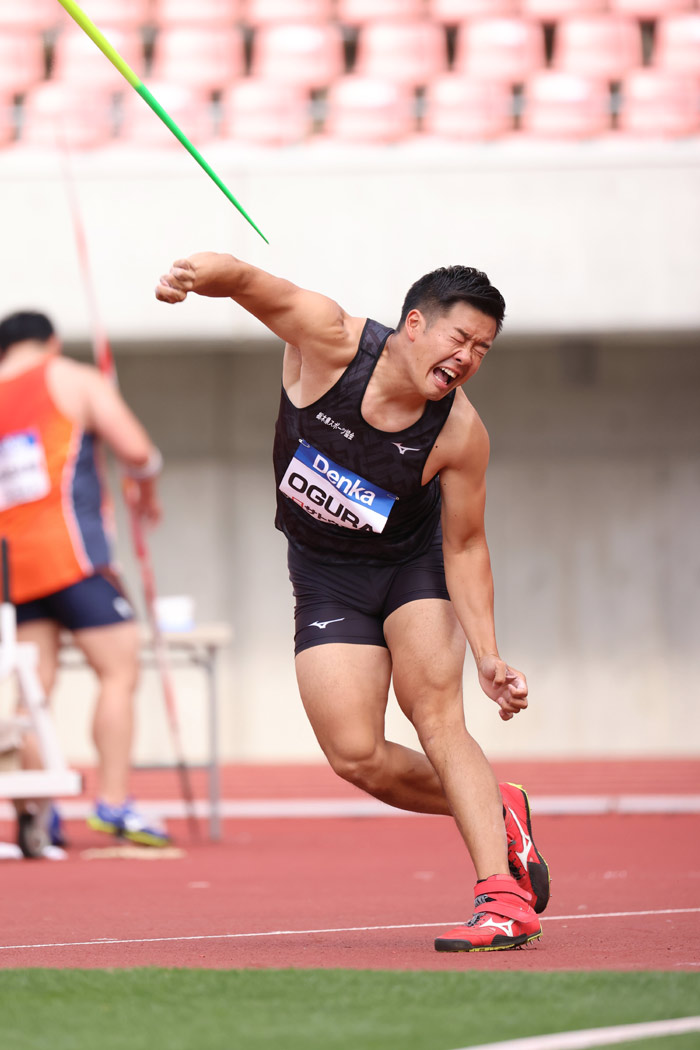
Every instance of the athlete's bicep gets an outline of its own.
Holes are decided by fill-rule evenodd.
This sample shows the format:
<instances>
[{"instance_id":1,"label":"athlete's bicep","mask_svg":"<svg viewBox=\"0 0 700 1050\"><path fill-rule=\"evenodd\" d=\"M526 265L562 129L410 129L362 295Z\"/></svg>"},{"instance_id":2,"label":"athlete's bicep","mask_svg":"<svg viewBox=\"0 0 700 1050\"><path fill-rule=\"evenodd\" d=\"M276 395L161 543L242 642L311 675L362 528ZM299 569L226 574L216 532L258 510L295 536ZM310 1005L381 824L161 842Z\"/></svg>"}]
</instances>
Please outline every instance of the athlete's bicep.
<instances>
[{"instance_id":1,"label":"athlete's bicep","mask_svg":"<svg viewBox=\"0 0 700 1050\"><path fill-rule=\"evenodd\" d=\"M479 420L477 425L473 427L468 441L462 450L457 449L440 471L443 541L446 550L458 550L482 542L485 536L484 521L486 493L486 470L489 454L488 435Z\"/></svg>"},{"instance_id":2,"label":"athlete's bicep","mask_svg":"<svg viewBox=\"0 0 700 1050\"><path fill-rule=\"evenodd\" d=\"M148 459L153 449L153 445L145 428L126 403L114 385L97 373L93 373L86 378L85 387L85 429L93 431L106 442L118 458L124 462L134 464L144 462Z\"/></svg>"},{"instance_id":3,"label":"athlete's bicep","mask_svg":"<svg viewBox=\"0 0 700 1050\"><path fill-rule=\"evenodd\" d=\"M240 291L234 296L235 300L284 342L298 348L302 354L321 352L344 346L354 335L353 321L336 301L320 293L302 288L287 280L270 275L261 270L251 270Z\"/></svg>"}]
</instances>

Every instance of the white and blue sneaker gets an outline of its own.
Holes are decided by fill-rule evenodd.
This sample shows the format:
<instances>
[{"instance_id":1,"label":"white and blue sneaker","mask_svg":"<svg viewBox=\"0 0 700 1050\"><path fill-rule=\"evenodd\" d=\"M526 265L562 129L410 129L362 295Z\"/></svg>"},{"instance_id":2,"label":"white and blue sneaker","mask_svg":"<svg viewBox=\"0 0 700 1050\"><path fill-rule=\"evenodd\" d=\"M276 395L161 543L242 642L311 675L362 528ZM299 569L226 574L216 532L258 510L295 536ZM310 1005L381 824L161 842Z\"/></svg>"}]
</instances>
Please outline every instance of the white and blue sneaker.
<instances>
[{"instance_id":1,"label":"white and blue sneaker","mask_svg":"<svg viewBox=\"0 0 700 1050\"><path fill-rule=\"evenodd\" d=\"M87 818L88 825L94 830L101 831L143 845L159 848L171 845L171 838L165 830L138 809L130 798L118 806L109 805L101 800L96 801L94 810Z\"/></svg>"}]
</instances>

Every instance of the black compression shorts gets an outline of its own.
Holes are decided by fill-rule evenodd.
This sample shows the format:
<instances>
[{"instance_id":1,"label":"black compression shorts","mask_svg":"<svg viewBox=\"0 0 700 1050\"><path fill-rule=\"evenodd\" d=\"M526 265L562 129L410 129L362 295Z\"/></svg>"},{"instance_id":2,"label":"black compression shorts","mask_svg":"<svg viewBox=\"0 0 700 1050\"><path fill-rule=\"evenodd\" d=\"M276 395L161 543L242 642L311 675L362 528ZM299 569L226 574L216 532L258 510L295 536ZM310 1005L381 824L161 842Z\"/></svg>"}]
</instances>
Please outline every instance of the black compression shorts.
<instances>
[{"instance_id":1,"label":"black compression shorts","mask_svg":"<svg viewBox=\"0 0 700 1050\"><path fill-rule=\"evenodd\" d=\"M441 532L440 528L427 552L406 563L384 566L369 566L361 563L325 565L302 554L290 545L288 552L288 566L295 599L295 655L307 648L320 644L343 643L386 646L383 625L388 616L401 606L415 600L433 598L449 600L444 571Z\"/></svg>"}]
</instances>

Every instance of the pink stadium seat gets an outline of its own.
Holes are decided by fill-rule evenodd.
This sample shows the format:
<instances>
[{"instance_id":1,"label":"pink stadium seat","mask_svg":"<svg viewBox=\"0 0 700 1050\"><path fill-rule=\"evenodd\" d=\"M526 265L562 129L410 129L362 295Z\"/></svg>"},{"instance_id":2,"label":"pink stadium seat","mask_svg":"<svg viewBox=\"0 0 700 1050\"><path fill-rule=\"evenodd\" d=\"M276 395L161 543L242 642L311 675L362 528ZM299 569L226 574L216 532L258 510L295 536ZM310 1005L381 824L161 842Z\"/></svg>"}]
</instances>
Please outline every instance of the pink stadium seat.
<instances>
[{"instance_id":1,"label":"pink stadium seat","mask_svg":"<svg viewBox=\"0 0 700 1050\"><path fill-rule=\"evenodd\" d=\"M14 139L13 104L12 96L0 97L0 147L10 144Z\"/></svg>"},{"instance_id":2,"label":"pink stadium seat","mask_svg":"<svg viewBox=\"0 0 700 1050\"><path fill-rule=\"evenodd\" d=\"M514 84L524 81L531 74L545 65L544 30L540 24L529 20L503 17L480 19L460 24L457 29L454 71L481 78L497 80Z\"/></svg>"},{"instance_id":3,"label":"pink stadium seat","mask_svg":"<svg viewBox=\"0 0 700 1050\"><path fill-rule=\"evenodd\" d=\"M426 89L423 129L426 134L451 140L479 140L497 137L511 131L513 127L512 93L506 84L496 81L479 80L452 73L448 73L433 80Z\"/></svg>"},{"instance_id":4,"label":"pink stadium seat","mask_svg":"<svg viewBox=\"0 0 700 1050\"><path fill-rule=\"evenodd\" d=\"M43 44L40 35L34 32L8 32L0 33L0 94L4 95L23 92L44 78L45 70Z\"/></svg>"},{"instance_id":5,"label":"pink stadium seat","mask_svg":"<svg viewBox=\"0 0 700 1050\"><path fill-rule=\"evenodd\" d=\"M294 86L249 77L229 86L222 96L222 112L223 116L221 132L223 138L269 146L280 146L298 143L306 139L311 133L311 117L309 99L303 90Z\"/></svg>"},{"instance_id":6,"label":"pink stadium seat","mask_svg":"<svg viewBox=\"0 0 700 1050\"><path fill-rule=\"evenodd\" d=\"M621 84L621 108L617 123L620 130L630 134L650 136L680 136L700 133L700 107L698 103L698 84L692 77L663 70L644 68L630 72Z\"/></svg>"},{"instance_id":7,"label":"pink stadium seat","mask_svg":"<svg viewBox=\"0 0 700 1050\"><path fill-rule=\"evenodd\" d=\"M21 139L22 144L55 148L85 149L103 146L113 138L113 124L110 93L106 91L86 92L81 85L49 81L38 85L25 97L23 108Z\"/></svg>"},{"instance_id":8,"label":"pink stadium seat","mask_svg":"<svg viewBox=\"0 0 700 1050\"><path fill-rule=\"evenodd\" d=\"M434 20L446 25L455 25L472 18L483 17L509 16L519 14L521 0L428 0L428 15Z\"/></svg>"},{"instance_id":9,"label":"pink stadium seat","mask_svg":"<svg viewBox=\"0 0 700 1050\"><path fill-rule=\"evenodd\" d=\"M127 87L122 76L83 31L79 27L66 26L57 38L53 57L52 78L58 81L85 85L86 87L114 91L123 91ZM121 30L108 26L100 27L106 38L138 76L142 76L144 69L144 57L141 37L136 30Z\"/></svg>"},{"instance_id":10,"label":"pink stadium seat","mask_svg":"<svg viewBox=\"0 0 700 1050\"><path fill-rule=\"evenodd\" d=\"M416 129L413 94L400 84L350 75L335 81L329 89L326 131L329 138L339 141L380 145L393 143L413 135Z\"/></svg>"},{"instance_id":11,"label":"pink stadium seat","mask_svg":"<svg viewBox=\"0 0 700 1050\"><path fill-rule=\"evenodd\" d=\"M152 76L159 81L183 85L202 91L220 90L243 74L245 67L244 43L242 32L237 26L216 27L176 26L169 29L161 30L156 38L153 55Z\"/></svg>"},{"instance_id":12,"label":"pink stadium seat","mask_svg":"<svg viewBox=\"0 0 700 1050\"><path fill-rule=\"evenodd\" d=\"M157 27L166 28L185 25L205 27L234 25L241 16L242 0L154 0L154 20Z\"/></svg>"},{"instance_id":13,"label":"pink stadium seat","mask_svg":"<svg viewBox=\"0 0 700 1050\"><path fill-rule=\"evenodd\" d=\"M691 11L695 5L695 0L610 0L610 10L615 12L644 20L655 20L668 14Z\"/></svg>"},{"instance_id":14,"label":"pink stadium seat","mask_svg":"<svg viewBox=\"0 0 700 1050\"><path fill-rule=\"evenodd\" d=\"M321 25L279 24L272 26L262 26L256 32L253 42L251 74L260 78L295 84L308 90L324 88L344 72L344 55L342 34L340 28L334 24Z\"/></svg>"},{"instance_id":15,"label":"pink stadium seat","mask_svg":"<svg viewBox=\"0 0 700 1050\"><path fill-rule=\"evenodd\" d=\"M333 15L333 9L332 0L246 0L243 15L245 21L248 25L256 27L262 25L280 23L324 23L330 21Z\"/></svg>"},{"instance_id":16,"label":"pink stadium seat","mask_svg":"<svg viewBox=\"0 0 700 1050\"><path fill-rule=\"evenodd\" d=\"M149 87L155 97L185 134L196 145L212 138L213 133L208 100L204 92L185 84L149 82ZM142 147L181 149L179 141L143 100L133 91L124 97L123 117L120 132L120 141Z\"/></svg>"},{"instance_id":17,"label":"pink stadium seat","mask_svg":"<svg viewBox=\"0 0 700 1050\"><path fill-rule=\"evenodd\" d=\"M524 109L521 124L524 132L533 136L580 139L605 134L610 131L611 123L609 90L600 80L592 80L576 74L543 69L531 77L525 87Z\"/></svg>"},{"instance_id":18,"label":"pink stadium seat","mask_svg":"<svg viewBox=\"0 0 700 1050\"><path fill-rule=\"evenodd\" d=\"M684 15L670 16L657 22L656 43L654 57L654 65L660 68L683 73L700 78L700 12Z\"/></svg>"},{"instance_id":19,"label":"pink stadium seat","mask_svg":"<svg viewBox=\"0 0 700 1050\"><path fill-rule=\"evenodd\" d=\"M426 84L431 78L447 70L447 42L444 28L435 22L421 20L412 22L375 22L364 25L360 30L357 45L356 73L361 76L392 81L414 87Z\"/></svg>"},{"instance_id":20,"label":"pink stadium seat","mask_svg":"<svg viewBox=\"0 0 700 1050\"><path fill-rule=\"evenodd\" d=\"M55 0L21 0L21 2L7 3L0 4L0 33L9 30L32 30L40 32L53 27L60 22L63 10Z\"/></svg>"},{"instance_id":21,"label":"pink stadium seat","mask_svg":"<svg viewBox=\"0 0 700 1050\"><path fill-rule=\"evenodd\" d=\"M554 45L553 66L560 71L574 73L587 77L596 77L607 80L618 80L630 70L642 65L642 37L639 23L620 15L602 14L598 15L572 17L557 24Z\"/></svg>"},{"instance_id":22,"label":"pink stadium seat","mask_svg":"<svg viewBox=\"0 0 700 1050\"><path fill-rule=\"evenodd\" d=\"M80 6L91 20L101 29L105 26L127 30L132 30L150 23L151 5L150 0L85 0L81 0ZM65 10L61 9L61 25L74 25L70 16Z\"/></svg>"},{"instance_id":23,"label":"pink stadium seat","mask_svg":"<svg viewBox=\"0 0 700 1050\"><path fill-rule=\"evenodd\" d=\"M374 21L382 21L397 20L401 21L421 19L424 15L424 5L423 0L337 0L337 17L340 22L349 25L361 25Z\"/></svg>"},{"instance_id":24,"label":"pink stadium seat","mask_svg":"<svg viewBox=\"0 0 700 1050\"><path fill-rule=\"evenodd\" d=\"M608 10L608 0L521 0L521 8L522 14L546 22L557 22L559 19L574 15L596 14Z\"/></svg>"}]
</instances>

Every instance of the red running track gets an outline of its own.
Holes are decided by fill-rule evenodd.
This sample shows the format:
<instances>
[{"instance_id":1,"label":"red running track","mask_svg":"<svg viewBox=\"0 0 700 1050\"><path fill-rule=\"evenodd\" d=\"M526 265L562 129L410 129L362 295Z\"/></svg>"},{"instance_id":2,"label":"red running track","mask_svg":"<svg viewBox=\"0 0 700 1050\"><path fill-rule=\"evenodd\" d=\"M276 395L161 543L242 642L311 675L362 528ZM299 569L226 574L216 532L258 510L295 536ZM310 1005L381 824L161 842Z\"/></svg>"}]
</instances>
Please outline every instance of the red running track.
<instances>
[{"instance_id":1,"label":"red running track","mask_svg":"<svg viewBox=\"0 0 700 1050\"><path fill-rule=\"evenodd\" d=\"M61 967L184 966L221 968L328 967L452 970L658 969L695 970L700 964L700 818L693 815L662 816L536 817L536 839L553 872L553 898L543 919L544 939L527 951L447 955L435 953L431 944L436 933L469 917L473 872L450 819L406 816L359 819L232 820L225 822L223 842L190 846L184 824L172 825L185 856L169 860L81 859L81 850L103 844L105 839L77 823L70 826L71 847L69 860L2 863L0 967L40 966ZM301 797L300 766L289 773L257 769L251 777ZM670 772L666 782L643 776L638 792L682 790ZM528 771L533 794L556 790L529 770L509 768L515 778ZM309 778L319 788L324 776L331 795L329 775L319 769ZM599 768L594 791L617 790L603 782ZM685 774L697 775L698 763L687 763ZM628 776L620 790L630 791Z\"/></svg>"}]
</instances>

